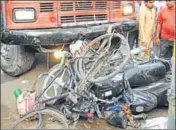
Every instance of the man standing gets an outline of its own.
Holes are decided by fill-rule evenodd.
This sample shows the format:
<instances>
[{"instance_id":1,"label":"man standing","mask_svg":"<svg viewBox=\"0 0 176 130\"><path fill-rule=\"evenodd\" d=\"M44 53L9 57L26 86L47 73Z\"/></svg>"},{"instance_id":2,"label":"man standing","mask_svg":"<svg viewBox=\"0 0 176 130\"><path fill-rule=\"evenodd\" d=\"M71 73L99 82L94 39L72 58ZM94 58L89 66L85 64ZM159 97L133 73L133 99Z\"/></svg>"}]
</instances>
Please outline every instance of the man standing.
<instances>
[{"instance_id":1,"label":"man standing","mask_svg":"<svg viewBox=\"0 0 176 130\"><path fill-rule=\"evenodd\" d=\"M141 7L139 15L139 46L144 46L147 50L145 52L141 53L141 56L150 57L151 55L152 48L153 44L153 35L155 31L155 26L156 14L156 10L153 5L154 1L152 0L143 0L145 1L145 5Z\"/></svg>"},{"instance_id":2,"label":"man standing","mask_svg":"<svg viewBox=\"0 0 176 130\"><path fill-rule=\"evenodd\" d=\"M157 28L157 21L158 17L157 19L159 13L162 8L166 7L166 1L156 1L155 0L154 5L157 11L156 21L155 24ZM152 57L159 57L160 51L160 46L156 45L155 41L156 42L155 40L153 44ZM156 32L154 36L156 39Z\"/></svg>"},{"instance_id":3,"label":"man standing","mask_svg":"<svg viewBox=\"0 0 176 130\"><path fill-rule=\"evenodd\" d=\"M137 47L138 45L138 33L139 33L138 29L134 31L129 33L129 40L128 38L130 49L133 49L134 45ZM143 1L135 1L135 10L136 14L135 17L131 18L137 20L138 22L138 20L140 9L142 2Z\"/></svg>"},{"instance_id":4,"label":"man standing","mask_svg":"<svg viewBox=\"0 0 176 130\"><path fill-rule=\"evenodd\" d=\"M159 14L158 19L156 39L156 45L160 45L160 53L159 57L161 58L170 59L172 56L174 40L175 40L175 9L175 2L172 0L167 0L166 3L167 7L161 10L161 12Z\"/></svg>"}]
</instances>

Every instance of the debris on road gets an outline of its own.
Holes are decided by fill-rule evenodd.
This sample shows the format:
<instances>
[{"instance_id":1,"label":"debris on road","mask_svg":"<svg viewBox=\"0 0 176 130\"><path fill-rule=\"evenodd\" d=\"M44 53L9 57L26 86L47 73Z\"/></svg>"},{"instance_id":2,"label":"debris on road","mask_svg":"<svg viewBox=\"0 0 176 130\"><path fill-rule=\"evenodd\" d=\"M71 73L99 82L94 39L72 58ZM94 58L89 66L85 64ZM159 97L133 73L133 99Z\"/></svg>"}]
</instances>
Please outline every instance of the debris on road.
<instances>
[{"instance_id":1,"label":"debris on road","mask_svg":"<svg viewBox=\"0 0 176 130\"><path fill-rule=\"evenodd\" d=\"M17 100L17 107L18 113L21 117L22 116L31 111L35 109L36 100L35 102L36 94L36 92L32 93L27 91L22 92L21 90L17 88L14 92L14 94Z\"/></svg>"},{"instance_id":2,"label":"debris on road","mask_svg":"<svg viewBox=\"0 0 176 130\"><path fill-rule=\"evenodd\" d=\"M158 106L164 106L161 101L166 93L169 88L165 87L161 90L161 86L167 86L165 83L157 84L157 82L164 79L166 74L170 69L169 63L160 59L150 59L147 61L142 61L139 63L135 62L137 56L136 52L131 58L130 49L128 43L123 35L115 33L112 28L116 27L115 23L114 25L109 27L110 32L98 37L92 41L79 41L80 46L82 42L85 47L79 46L83 51L76 52L72 47L73 54L69 52L63 51L61 57L61 62L53 67L46 75L43 85L39 93L23 92L15 89L15 94L17 98L17 105L19 114L24 116L13 124L13 128L25 119L35 116L39 121L38 124L38 128L43 128L43 115L48 114L54 117L59 121L63 123L63 128L68 128L71 123L77 121L81 118L87 120L94 121L96 114L99 118L103 118L110 124L124 129L129 125L135 128L139 128L141 124L136 121L140 119L145 120L147 117L145 113L154 109ZM118 42L113 43L113 38L118 38ZM130 61L134 61L134 65L131 65ZM88 124L83 126L89 128ZM125 48L127 51L123 52ZM139 88L140 89L134 89L132 88Z\"/></svg>"},{"instance_id":3,"label":"debris on road","mask_svg":"<svg viewBox=\"0 0 176 130\"><path fill-rule=\"evenodd\" d=\"M167 122L168 118L166 117L158 117L160 118L155 118L147 120L146 121L146 122L142 128L143 129L167 129Z\"/></svg>"},{"instance_id":4,"label":"debris on road","mask_svg":"<svg viewBox=\"0 0 176 130\"><path fill-rule=\"evenodd\" d=\"M21 83L24 84L29 83L29 80L22 80Z\"/></svg>"},{"instance_id":5,"label":"debris on road","mask_svg":"<svg viewBox=\"0 0 176 130\"><path fill-rule=\"evenodd\" d=\"M144 113L140 113L142 114L134 115L133 116L135 120L141 119L146 120L148 115Z\"/></svg>"}]
</instances>

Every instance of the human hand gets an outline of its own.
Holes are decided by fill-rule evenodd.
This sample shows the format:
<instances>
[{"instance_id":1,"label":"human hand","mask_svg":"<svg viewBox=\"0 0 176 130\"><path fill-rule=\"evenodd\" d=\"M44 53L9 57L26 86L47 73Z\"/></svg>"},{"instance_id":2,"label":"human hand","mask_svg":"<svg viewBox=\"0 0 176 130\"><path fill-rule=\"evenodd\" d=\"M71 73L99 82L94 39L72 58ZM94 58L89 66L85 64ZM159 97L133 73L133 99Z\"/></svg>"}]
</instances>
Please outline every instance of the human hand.
<instances>
[{"instance_id":1,"label":"human hand","mask_svg":"<svg viewBox=\"0 0 176 130\"><path fill-rule=\"evenodd\" d=\"M160 45L160 38L156 38L156 45Z\"/></svg>"}]
</instances>

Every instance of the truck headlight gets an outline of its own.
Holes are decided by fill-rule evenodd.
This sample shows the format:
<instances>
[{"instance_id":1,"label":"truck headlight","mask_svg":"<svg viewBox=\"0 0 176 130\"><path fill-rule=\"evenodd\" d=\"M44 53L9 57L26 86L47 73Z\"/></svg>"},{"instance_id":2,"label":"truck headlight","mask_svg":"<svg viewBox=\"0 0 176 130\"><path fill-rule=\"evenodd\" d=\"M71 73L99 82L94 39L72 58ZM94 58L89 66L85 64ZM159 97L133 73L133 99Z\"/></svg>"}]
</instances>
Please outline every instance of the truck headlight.
<instances>
[{"instance_id":1,"label":"truck headlight","mask_svg":"<svg viewBox=\"0 0 176 130\"><path fill-rule=\"evenodd\" d=\"M124 4L122 8L123 8L122 12L124 16L132 15L134 12L134 6L133 5L129 3L130 4Z\"/></svg>"},{"instance_id":2,"label":"truck headlight","mask_svg":"<svg viewBox=\"0 0 176 130\"><path fill-rule=\"evenodd\" d=\"M17 8L13 9L13 21L16 22L34 22L36 19L36 12L34 8Z\"/></svg>"},{"instance_id":3,"label":"truck headlight","mask_svg":"<svg viewBox=\"0 0 176 130\"><path fill-rule=\"evenodd\" d=\"M54 52L54 57L57 59L62 58L64 56L64 52L62 51L58 51L60 50Z\"/></svg>"}]
</instances>

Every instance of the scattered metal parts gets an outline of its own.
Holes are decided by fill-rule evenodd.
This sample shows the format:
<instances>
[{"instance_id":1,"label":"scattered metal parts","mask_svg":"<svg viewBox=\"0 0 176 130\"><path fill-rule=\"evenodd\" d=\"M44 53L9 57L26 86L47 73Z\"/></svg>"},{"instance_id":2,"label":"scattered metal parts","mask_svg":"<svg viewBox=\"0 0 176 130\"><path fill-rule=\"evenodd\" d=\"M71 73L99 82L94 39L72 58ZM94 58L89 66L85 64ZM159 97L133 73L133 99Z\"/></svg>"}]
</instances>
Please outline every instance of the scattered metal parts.
<instances>
[{"instance_id":1,"label":"scattered metal parts","mask_svg":"<svg viewBox=\"0 0 176 130\"><path fill-rule=\"evenodd\" d=\"M99 118L104 118L104 117L100 111L99 106L100 105L95 105L95 110Z\"/></svg>"},{"instance_id":2,"label":"scattered metal parts","mask_svg":"<svg viewBox=\"0 0 176 130\"><path fill-rule=\"evenodd\" d=\"M133 118L136 120L141 119L146 120L148 116L147 114L143 113L137 115L133 115Z\"/></svg>"}]
</instances>

